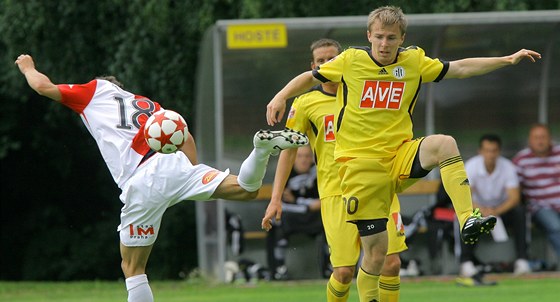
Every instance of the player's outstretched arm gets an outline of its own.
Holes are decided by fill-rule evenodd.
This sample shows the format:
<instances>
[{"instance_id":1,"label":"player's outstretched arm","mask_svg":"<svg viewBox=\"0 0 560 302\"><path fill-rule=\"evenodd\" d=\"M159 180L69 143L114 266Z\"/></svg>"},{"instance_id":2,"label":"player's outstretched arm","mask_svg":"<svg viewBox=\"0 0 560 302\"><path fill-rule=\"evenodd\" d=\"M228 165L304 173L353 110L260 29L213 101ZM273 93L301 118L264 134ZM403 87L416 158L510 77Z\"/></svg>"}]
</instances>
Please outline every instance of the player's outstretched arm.
<instances>
[{"instance_id":1,"label":"player's outstretched arm","mask_svg":"<svg viewBox=\"0 0 560 302\"><path fill-rule=\"evenodd\" d=\"M263 218L261 224L262 229L269 231L272 227L272 219L274 218L278 221L280 221L282 212L282 194L284 191L285 186L294 163L297 152L297 147L292 149L285 149L280 154L274 179L272 192L270 201Z\"/></svg>"},{"instance_id":2,"label":"player's outstretched arm","mask_svg":"<svg viewBox=\"0 0 560 302\"><path fill-rule=\"evenodd\" d=\"M49 78L45 75L36 70L32 57L30 55L22 54L16 59L15 63L18 67L21 73L25 76L29 86L39 94L47 97L54 100L59 101L61 100L61 94L57 86L51 82Z\"/></svg>"},{"instance_id":3,"label":"player's outstretched arm","mask_svg":"<svg viewBox=\"0 0 560 302\"><path fill-rule=\"evenodd\" d=\"M498 57L491 57L469 58L453 61L450 62L448 71L445 78L466 78L485 74L504 67L517 64L522 60L526 58L534 62L542 57L539 53L532 50L522 49L517 52L508 56Z\"/></svg>"},{"instance_id":4,"label":"player's outstretched arm","mask_svg":"<svg viewBox=\"0 0 560 302\"><path fill-rule=\"evenodd\" d=\"M286 102L289 98L294 97L306 92L310 89L315 85L321 83L313 76L311 71L307 71L299 75L294 78L281 90L277 93L267 106L267 111L266 116L268 125L273 126L277 123L280 122L284 114L286 107Z\"/></svg>"}]
</instances>

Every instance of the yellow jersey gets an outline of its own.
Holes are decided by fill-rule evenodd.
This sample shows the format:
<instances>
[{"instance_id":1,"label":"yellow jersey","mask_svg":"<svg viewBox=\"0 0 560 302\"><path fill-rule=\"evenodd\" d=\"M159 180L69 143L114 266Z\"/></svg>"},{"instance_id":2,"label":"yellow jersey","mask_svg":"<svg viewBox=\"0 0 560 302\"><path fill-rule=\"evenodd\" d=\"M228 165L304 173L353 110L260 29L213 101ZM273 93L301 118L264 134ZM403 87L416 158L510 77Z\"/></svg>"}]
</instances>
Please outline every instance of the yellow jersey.
<instances>
[{"instance_id":1,"label":"yellow jersey","mask_svg":"<svg viewBox=\"0 0 560 302\"><path fill-rule=\"evenodd\" d=\"M336 95L325 92L320 85L314 87L309 91L297 97L294 101L289 112L286 123L286 127L304 133L308 136L310 143L309 143L314 153L317 169L317 179L320 198L324 198L330 196L341 195L340 180L338 173L339 164L334 160L335 136L335 118L338 108L336 101Z\"/></svg>"},{"instance_id":2,"label":"yellow jersey","mask_svg":"<svg viewBox=\"0 0 560 302\"><path fill-rule=\"evenodd\" d=\"M377 158L393 157L403 142L411 140L413 136L412 115L419 93L421 84L425 82L437 82L445 76L449 66L448 62L427 57L421 48L413 46L406 48L400 48L394 63L383 66L372 57L370 47L355 47L347 49L330 61L323 64L312 72L314 77L324 82L338 82L337 102L340 109L337 115L337 139L334 156L337 160L356 157Z\"/></svg>"}]
</instances>

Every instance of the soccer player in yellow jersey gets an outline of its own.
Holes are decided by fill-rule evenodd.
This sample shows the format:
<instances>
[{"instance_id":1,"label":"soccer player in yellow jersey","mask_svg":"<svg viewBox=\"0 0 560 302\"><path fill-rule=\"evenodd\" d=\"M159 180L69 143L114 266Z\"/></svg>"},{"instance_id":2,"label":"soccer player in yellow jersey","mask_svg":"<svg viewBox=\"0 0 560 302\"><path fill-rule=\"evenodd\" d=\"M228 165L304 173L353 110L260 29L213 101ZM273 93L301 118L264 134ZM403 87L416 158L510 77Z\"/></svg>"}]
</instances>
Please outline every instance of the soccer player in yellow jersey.
<instances>
[{"instance_id":1,"label":"soccer player in yellow jersey","mask_svg":"<svg viewBox=\"0 0 560 302\"><path fill-rule=\"evenodd\" d=\"M525 58L534 61L542 56L535 51L524 49L503 57L468 58L449 62L428 57L420 47L401 48L405 38L407 22L400 8L386 5L373 11L368 16L367 35L371 47L348 49L332 60L311 71L300 74L290 81L267 105L267 121L271 126L280 121L285 111L287 99L302 94L318 83L327 82L340 83L337 93L337 101L340 108L335 120L336 128L335 160L341 163L339 171L343 199L346 206L346 220L355 224L360 235L364 255L358 275L357 282L360 301L379 301L379 278L387 250L387 240L386 223L392 198L395 192L400 192L425 175L433 168L439 166L443 184L453 203L461 228L462 239L468 243L474 243L480 235L492 229L496 221L494 216L482 217L478 211L472 209L472 199L464 166L455 139L446 135L432 135L418 139L413 139L411 116L416 102L421 83L438 81L451 78L465 78L485 74L500 68L517 64Z\"/></svg>"},{"instance_id":2,"label":"soccer player in yellow jersey","mask_svg":"<svg viewBox=\"0 0 560 302\"><path fill-rule=\"evenodd\" d=\"M360 239L357 228L353 225L346 222L345 209L342 201L338 171L340 164L334 160L335 134L335 123L334 118L338 110L336 103L336 94L338 83L324 83L297 97L294 101L286 122L286 127L306 134L310 140L310 145L314 151L316 160L319 192L321 200L321 215L331 254L331 263L333 267L333 273L330 278L326 288L327 301L348 301L349 291L360 254ZM400 285L400 260L399 253L407 249L402 222L399 211L400 207L396 194L391 207L391 214L387 223L389 239L389 246L385 263L381 272L380 282L381 302L391 302L398 301ZM265 224L281 212L282 202L282 194L296 157L297 149L288 149L281 152L277 167L271 200L263 221L263 227L271 228ZM312 55L311 70L315 68L337 56L343 50L337 41L330 39L321 39L312 43L310 48Z\"/></svg>"}]
</instances>

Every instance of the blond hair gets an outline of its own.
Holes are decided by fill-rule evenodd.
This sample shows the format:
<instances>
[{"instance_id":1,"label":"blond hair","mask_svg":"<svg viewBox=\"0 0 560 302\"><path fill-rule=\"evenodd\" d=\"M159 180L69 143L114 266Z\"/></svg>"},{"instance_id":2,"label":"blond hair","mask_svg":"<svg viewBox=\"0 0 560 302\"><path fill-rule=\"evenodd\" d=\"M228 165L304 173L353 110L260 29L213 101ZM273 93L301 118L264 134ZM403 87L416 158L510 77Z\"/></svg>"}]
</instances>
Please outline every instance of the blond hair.
<instances>
[{"instance_id":1,"label":"blond hair","mask_svg":"<svg viewBox=\"0 0 560 302\"><path fill-rule=\"evenodd\" d=\"M391 6L384 6L376 9L369 14L368 19L368 31L370 31L373 24L375 20L379 20L383 25L389 25L398 24L402 35L406 34L407 21L403 12L399 7Z\"/></svg>"}]
</instances>

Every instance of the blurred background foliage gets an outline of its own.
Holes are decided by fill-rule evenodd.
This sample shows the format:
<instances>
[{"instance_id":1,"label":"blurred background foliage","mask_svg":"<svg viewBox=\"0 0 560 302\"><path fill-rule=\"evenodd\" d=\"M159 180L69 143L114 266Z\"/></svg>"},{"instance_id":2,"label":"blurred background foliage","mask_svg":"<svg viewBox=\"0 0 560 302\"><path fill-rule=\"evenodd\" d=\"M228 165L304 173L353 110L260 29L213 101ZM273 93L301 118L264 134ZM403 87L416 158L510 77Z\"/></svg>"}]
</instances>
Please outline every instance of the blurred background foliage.
<instances>
[{"instance_id":1,"label":"blurred background foliage","mask_svg":"<svg viewBox=\"0 0 560 302\"><path fill-rule=\"evenodd\" d=\"M194 82L197 66L198 46L204 31L220 19L366 15L375 7L388 4L400 6L408 14L422 13L560 9L560 0L448 0L386 1L354 0L342 4L335 0L176 0L102 0L96 1L0 0L0 97L3 109L0 121L0 175L1 212L0 280L76 280L121 278L117 227L121 204L118 198L120 193L113 181L92 139L77 115L64 107L48 101L31 90L14 65L15 58L21 53L32 54L39 70L47 74L54 83L84 83L99 75L115 75L127 89L181 112L194 127ZM163 221L162 230L147 269L151 279L171 279L184 277L197 266L194 202L185 202L168 210Z\"/></svg>"}]
</instances>

